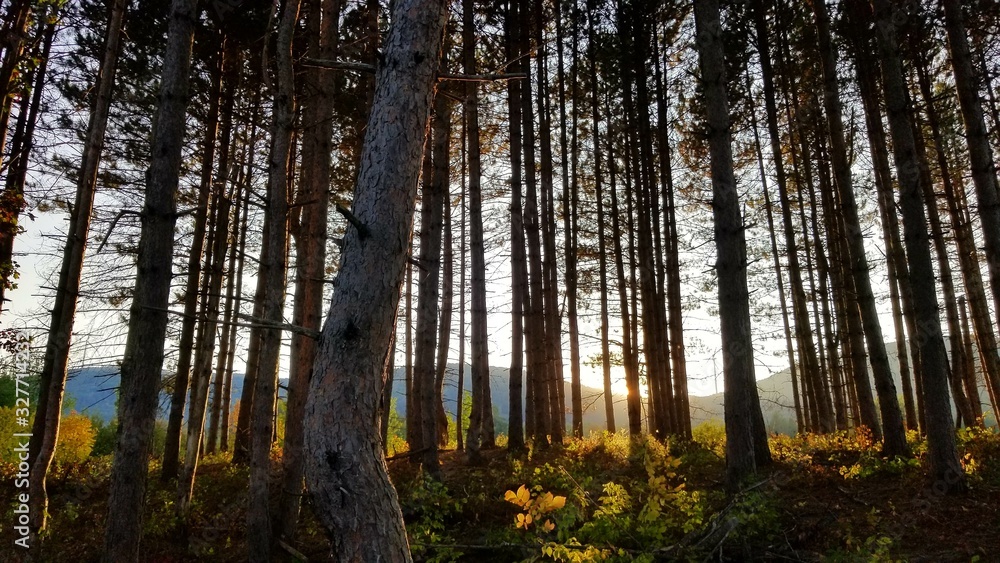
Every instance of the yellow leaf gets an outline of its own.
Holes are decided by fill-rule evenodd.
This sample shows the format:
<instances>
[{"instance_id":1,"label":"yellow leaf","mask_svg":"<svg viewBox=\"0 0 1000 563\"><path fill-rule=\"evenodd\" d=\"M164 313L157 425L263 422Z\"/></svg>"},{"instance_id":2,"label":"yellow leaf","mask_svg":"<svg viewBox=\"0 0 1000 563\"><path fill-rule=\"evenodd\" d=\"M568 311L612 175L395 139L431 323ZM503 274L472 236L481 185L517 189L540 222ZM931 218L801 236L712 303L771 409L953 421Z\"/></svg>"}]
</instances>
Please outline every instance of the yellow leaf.
<instances>
[{"instance_id":1,"label":"yellow leaf","mask_svg":"<svg viewBox=\"0 0 1000 563\"><path fill-rule=\"evenodd\" d=\"M550 520L546 520L542 526L545 531L548 532L553 530L555 526Z\"/></svg>"},{"instance_id":2,"label":"yellow leaf","mask_svg":"<svg viewBox=\"0 0 1000 563\"><path fill-rule=\"evenodd\" d=\"M525 526L530 525L533 520L533 516L529 513L524 516Z\"/></svg>"},{"instance_id":3,"label":"yellow leaf","mask_svg":"<svg viewBox=\"0 0 1000 563\"><path fill-rule=\"evenodd\" d=\"M526 515L518 513L516 519L516 528L520 528L525 527L525 529L527 525L525 521L525 516Z\"/></svg>"},{"instance_id":4,"label":"yellow leaf","mask_svg":"<svg viewBox=\"0 0 1000 563\"><path fill-rule=\"evenodd\" d=\"M517 499L519 505L524 506L530 501L530 491L523 485L521 485L518 490L516 494Z\"/></svg>"},{"instance_id":5,"label":"yellow leaf","mask_svg":"<svg viewBox=\"0 0 1000 563\"><path fill-rule=\"evenodd\" d=\"M556 510L565 507L566 497L564 496L555 496L550 503L551 510Z\"/></svg>"},{"instance_id":6,"label":"yellow leaf","mask_svg":"<svg viewBox=\"0 0 1000 563\"><path fill-rule=\"evenodd\" d=\"M509 502L516 503L517 495L512 491L508 490L505 494L504 499Z\"/></svg>"}]
</instances>

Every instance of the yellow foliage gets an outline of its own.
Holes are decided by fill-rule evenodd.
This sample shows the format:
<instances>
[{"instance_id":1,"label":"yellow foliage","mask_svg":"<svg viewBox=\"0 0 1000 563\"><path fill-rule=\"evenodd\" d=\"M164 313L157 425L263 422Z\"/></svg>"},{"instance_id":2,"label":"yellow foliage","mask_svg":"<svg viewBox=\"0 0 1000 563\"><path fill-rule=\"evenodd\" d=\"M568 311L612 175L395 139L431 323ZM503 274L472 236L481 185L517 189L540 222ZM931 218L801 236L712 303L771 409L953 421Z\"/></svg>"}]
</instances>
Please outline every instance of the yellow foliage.
<instances>
[{"instance_id":1,"label":"yellow foliage","mask_svg":"<svg viewBox=\"0 0 1000 563\"><path fill-rule=\"evenodd\" d=\"M516 528L527 530L532 523L537 521L544 514L563 508L566 502L566 496L556 496L549 492L542 494L537 493L533 494L522 484L516 492L509 490L504 495L505 500L520 507L524 512L516 514L515 523ZM540 526L546 532L552 531L556 526L547 518Z\"/></svg>"},{"instance_id":2,"label":"yellow foliage","mask_svg":"<svg viewBox=\"0 0 1000 563\"><path fill-rule=\"evenodd\" d=\"M91 453L96 437L96 431L88 417L74 411L62 419L59 429L59 433L53 461L58 464L76 463L84 461Z\"/></svg>"}]
</instances>

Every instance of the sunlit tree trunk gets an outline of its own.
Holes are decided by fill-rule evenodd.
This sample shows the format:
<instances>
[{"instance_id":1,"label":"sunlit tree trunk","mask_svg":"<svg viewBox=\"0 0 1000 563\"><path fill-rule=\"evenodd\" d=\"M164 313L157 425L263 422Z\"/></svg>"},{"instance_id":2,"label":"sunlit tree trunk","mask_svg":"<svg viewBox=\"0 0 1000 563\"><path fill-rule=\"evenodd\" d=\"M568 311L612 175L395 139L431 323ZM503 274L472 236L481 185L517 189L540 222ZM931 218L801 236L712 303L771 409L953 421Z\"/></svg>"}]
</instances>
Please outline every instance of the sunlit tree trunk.
<instances>
[{"instance_id":1,"label":"sunlit tree trunk","mask_svg":"<svg viewBox=\"0 0 1000 563\"><path fill-rule=\"evenodd\" d=\"M412 226L421 156L431 109L442 34L447 17L446 4L435 0L397 0L383 54L385 63L378 66L374 99L352 207L353 224L345 234L337 285L324 327L306 411L307 480L315 513L328 532L335 561L411 561L397 496L388 478L376 422L407 257L407 244Z\"/></svg>"},{"instance_id":2,"label":"sunlit tree trunk","mask_svg":"<svg viewBox=\"0 0 1000 563\"><path fill-rule=\"evenodd\" d=\"M296 196L296 209L291 231L296 249L294 302L292 320L294 326L318 332L321 327L326 265L326 256L332 141L333 98L335 91L333 72L311 67L303 76L303 95L301 145L302 162L300 179ZM282 461L281 499L276 513L277 537L293 541L298 522L303 488L304 462L304 412L317 346L316 337L297 332L291 335L287 405ZM307 51L313 56L333 60L337 51L342 0L308 0Z\"/></svg>"}]
</instances>

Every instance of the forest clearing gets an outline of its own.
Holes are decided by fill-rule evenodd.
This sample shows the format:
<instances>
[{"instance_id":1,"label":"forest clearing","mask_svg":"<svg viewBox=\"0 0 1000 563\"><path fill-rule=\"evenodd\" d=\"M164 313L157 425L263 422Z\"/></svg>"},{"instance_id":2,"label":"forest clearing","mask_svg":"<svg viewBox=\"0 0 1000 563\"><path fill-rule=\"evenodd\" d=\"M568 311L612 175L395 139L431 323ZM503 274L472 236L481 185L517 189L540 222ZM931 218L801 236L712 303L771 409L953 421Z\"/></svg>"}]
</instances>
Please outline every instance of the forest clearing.
<instances>
[{"instance_id":1,"label":"forest clearing","mask_svg":"<svg viewBox=\"0 0 1000 563\"><path fill-rule=\"evenodd\" d=\"M315 561L408 563L412 561L896 561L1000 560L1000 340L1000 2L987 0L5 0L0 3L0 525L0 559L16 561Z\"/></svg>"}]
</instances>

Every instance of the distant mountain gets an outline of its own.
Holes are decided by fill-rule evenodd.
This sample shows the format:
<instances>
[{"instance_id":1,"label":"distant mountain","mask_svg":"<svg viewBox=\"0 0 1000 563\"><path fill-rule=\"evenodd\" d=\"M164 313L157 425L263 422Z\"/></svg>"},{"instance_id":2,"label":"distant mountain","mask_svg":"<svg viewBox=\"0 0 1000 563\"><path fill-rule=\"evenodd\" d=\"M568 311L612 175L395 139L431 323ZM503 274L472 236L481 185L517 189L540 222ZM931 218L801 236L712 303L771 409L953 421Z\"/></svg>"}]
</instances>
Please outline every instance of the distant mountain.
<instances>
[{"instance_id":1,"label":"distant mountain","mask_svg":"<svg viewBox=\"0 0 1000 563\"><path fill-rule=\"evenodd\" d=\"M116 401L119 376L116 366L98 366L71 370L67 384L67 394L75 402L74 409L82 413L96 415L106 421L116 417ZM770 432L794 433L796 427L790 371L785 369L757 382L765 424ZM690 412L693 426L709 420L723 421L724 416L723 393L706 396L690 396ZM582 390L585 432L606 429L602 390L585 386ZM509 419L509 369L500 367L490 367L490 385L493 402L499 417ZM447 365L443 393L446 411L453 417L456 409L458 364ZM405 368L397 367L394 372L393 391L398 413L406 415ZM627 424L627 410L625 396L615 394L614 401L615 419L619 429ZM898 392L902 393L898 369L897 346L890 342L887 349ZM232 403L236 402L242 396L244 374L233 374ZM159 417L166 418L169 407L169 395L161 392ZM464 390L469 391L471 367L466 365L464 371ZM279 395L285 398L287 380L280 380ZM980 389L983 403L989 405L985 389ZM567 399L571 393L569 381L565 383ZM567 412L567 425L571 415Z\"/></svg>"},{"instance_id":2,"label":"distant mountain","mask_svg":"<svg viewBox=\"0 0 1000 563\"><path fill-rule=\"evenodd\" d=\"M85 368L69 370L66 388L67 397L73 402L73 409L83 414L96 416L105 421L115 418L117 414L117 392L121 381L117 366L94 366ZM245 374L233 374L231 403L234 404L241 398ZM160 392L158 418L166 419L169 411L170 397L166 392ZM280 380L279 396L283 398L287 396L287 380Z\"/></svg>"}]
</instances>

